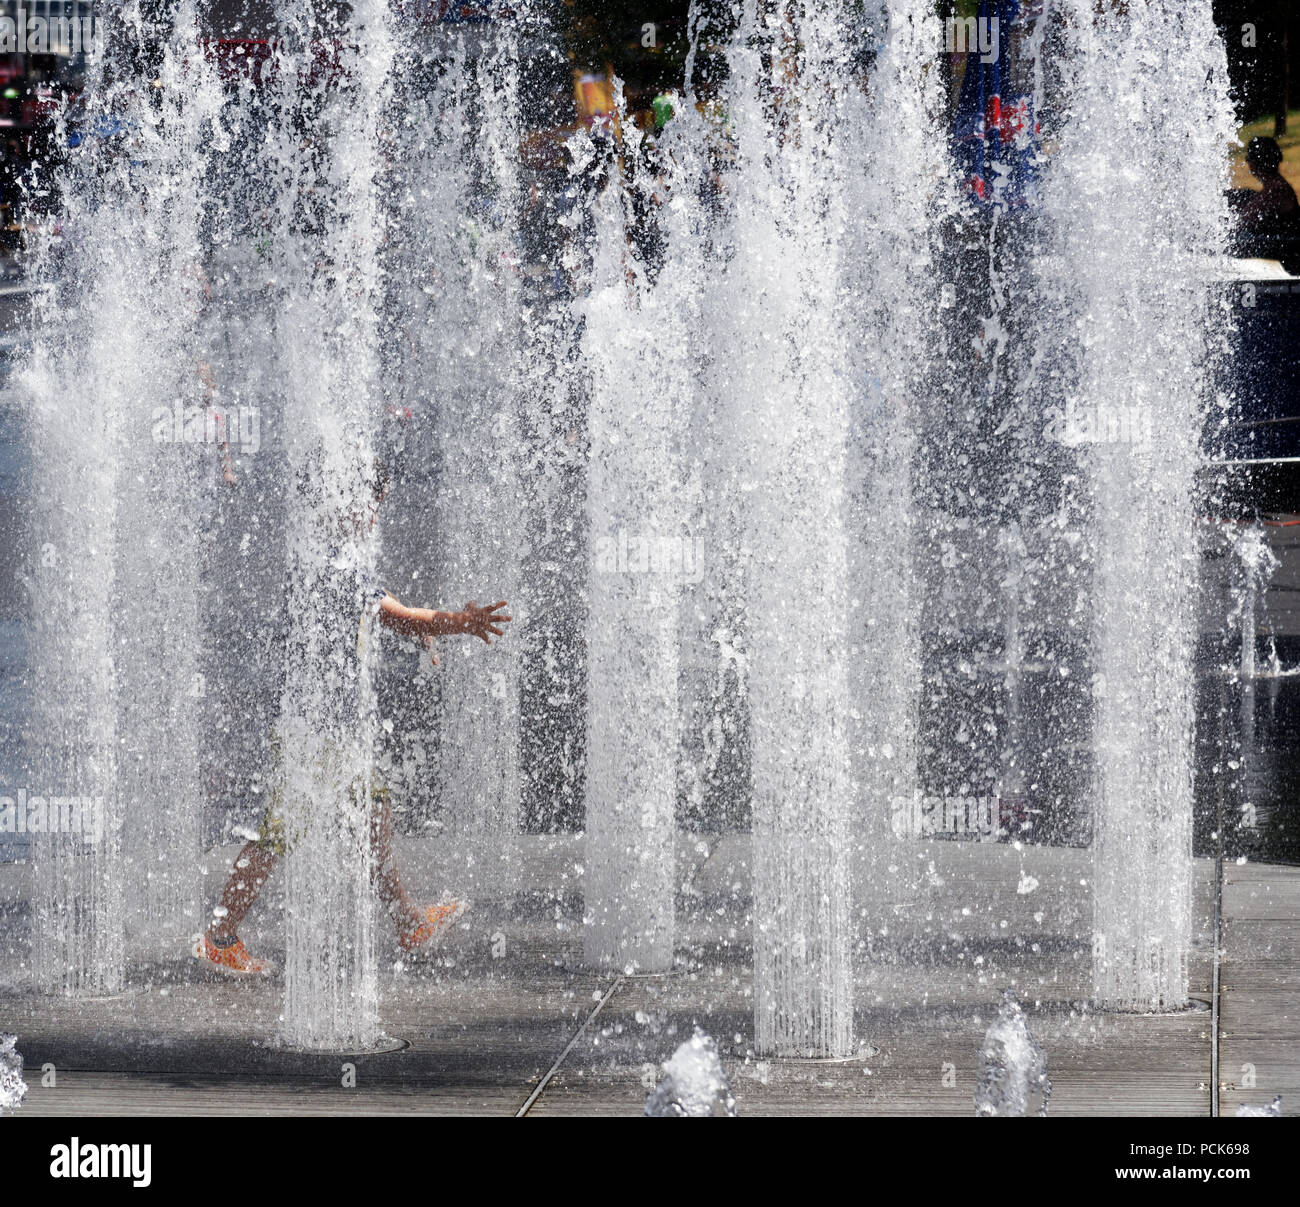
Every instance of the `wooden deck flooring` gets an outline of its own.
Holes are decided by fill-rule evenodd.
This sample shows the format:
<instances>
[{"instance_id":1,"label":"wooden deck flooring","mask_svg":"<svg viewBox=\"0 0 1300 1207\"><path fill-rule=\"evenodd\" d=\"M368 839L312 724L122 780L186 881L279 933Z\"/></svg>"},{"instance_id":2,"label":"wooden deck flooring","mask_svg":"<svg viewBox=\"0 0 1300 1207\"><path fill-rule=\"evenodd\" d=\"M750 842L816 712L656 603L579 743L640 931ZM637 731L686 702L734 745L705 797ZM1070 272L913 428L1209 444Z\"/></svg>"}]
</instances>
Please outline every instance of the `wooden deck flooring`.
<instances>
[{"instance_id":1,"label":"wooden deck flooring","mask_svg":"<svg viewBox=\"0 0 1300 1207\"><path fill-rule=\"evenodd\" d=\"M250 985L200 980L180 961L139 968L137 989L109 1002L52 1001L11 986L0 994L0 1029L17 1032L31 1088L22 1113L61 1115L457 1114L508 1115L518 1112L603 997L605 1004L529 1108L530 1115L639 1114L657 1067L697 1023L718 1040L742 1115L971 1115L978 1046L1003 985L1015 986L1048 1058L1054 1086L1051 1115L1209 1115L1210 1107L1213 863L1197 861L1198 938L1191 969L1193 992L1208 1008L1159 1017L1100 1013L1087 1008L1088 976L1086 852L955 843L929 844L924 877L869 904L861 937L857 992L858 1058L841 1063L761 1060L752 1051L752 992L746 923L749 904L746 844L733 838L714 842L690 870L690 890L680 902L678 971L661 977L620 977L582 969L580 915L572 894L540 906L539 886L582 859L576 844L550 843L530 861L533 897L486 903L434 959L383 969L383 1015L388 1032L410 1043L405 1051L351 1058L282 1051L268 1044L280 1003L278 982ZM1220 1082L1221 1112L1282 1095L1284 1112L1300 1106L1300 869L1230 864L1225 873ZM415 852L410 879L442 882L448 869ZM1031 895L1015 892L1022 870L1040 881ZM273 949L274 916L263 919L262 946ZM356 1065L356 1088L343 1086L344 1063ZM41 1085L41 1066L56 1068L55 1086ZM507 955L493 957L493 936L505 935Z\"/></svg>"}]
</instances>

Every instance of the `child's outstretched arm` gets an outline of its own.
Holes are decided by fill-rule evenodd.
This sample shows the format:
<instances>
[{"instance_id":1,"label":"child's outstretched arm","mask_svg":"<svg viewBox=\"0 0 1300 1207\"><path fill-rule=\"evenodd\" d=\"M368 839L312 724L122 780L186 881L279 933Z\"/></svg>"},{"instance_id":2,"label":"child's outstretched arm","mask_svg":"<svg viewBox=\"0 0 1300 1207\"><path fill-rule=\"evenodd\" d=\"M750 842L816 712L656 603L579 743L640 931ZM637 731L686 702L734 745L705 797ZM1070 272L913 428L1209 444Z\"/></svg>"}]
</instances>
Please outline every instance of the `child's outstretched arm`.
<instances>
[{"instance_id":1,"label":"child's outstretched arm","mask_svg":"<svg viewBox=\"0 0 1300 1207\"><path fill-rule=\"evenodd\" d=\"M460 634L475 636L490 644L489 634L501 637L504 631L497 626L510 622L512 618L499 612L507 603L503 600L488 606L479 606L471 600L461 612L444 612L427 609L406 607L389 594L380 602L380 621L387 627L398 633L422 639L445 635Z\"/></svg>"}]
</instances>

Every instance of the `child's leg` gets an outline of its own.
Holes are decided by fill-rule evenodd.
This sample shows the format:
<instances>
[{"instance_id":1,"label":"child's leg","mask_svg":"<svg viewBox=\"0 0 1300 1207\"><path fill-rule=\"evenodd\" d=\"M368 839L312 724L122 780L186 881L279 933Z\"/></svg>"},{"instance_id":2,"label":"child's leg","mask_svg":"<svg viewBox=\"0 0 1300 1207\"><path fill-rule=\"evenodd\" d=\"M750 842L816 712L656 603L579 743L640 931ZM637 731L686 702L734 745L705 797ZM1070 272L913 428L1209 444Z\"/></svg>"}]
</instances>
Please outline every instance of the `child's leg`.
<instances>
[{"instance_id":1,"label":"child's leg","mask_svg":"<svg viewBox=\"0 0 1300 1207\"><path fill-rule=\"evenodd\" d=\"M398 875L393 854L391 809L386 792L380 798L372 799L371 814L372 879L378 898L382 902L400 931L409 930L420 923L419 913L408 897Z\"/></svg>"},{"instance_id":2,"label":"child's leg","mask_svg":"<svg viewBox=\"0 0 1300 1207\"><path fill-rule=\"evenodd\" d=\"M221 898L220 905L225 911L214 919L207 932L208 938L218 944L233 940L246 914L257 899L275 864L278 854L258 841L249 841L239 852Z\"/></svg>"}]
</instances>

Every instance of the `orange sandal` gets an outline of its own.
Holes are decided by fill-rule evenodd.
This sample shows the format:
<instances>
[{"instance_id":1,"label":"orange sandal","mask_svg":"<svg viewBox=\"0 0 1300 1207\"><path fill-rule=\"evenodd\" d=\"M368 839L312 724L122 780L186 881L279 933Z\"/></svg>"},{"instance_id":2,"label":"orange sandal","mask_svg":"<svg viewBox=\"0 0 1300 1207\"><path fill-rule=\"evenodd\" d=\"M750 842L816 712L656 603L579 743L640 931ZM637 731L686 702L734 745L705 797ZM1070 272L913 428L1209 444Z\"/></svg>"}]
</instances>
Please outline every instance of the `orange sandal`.
<instances>
[{"instance_id":1,"label":"orange sandal","mask_svg":"<svg viewBox=\"0 0 1300 1207\"><path fill-rule=\"evenodd\" d=\"M204 934L195 939L190 953L201 966L210 968L225 975L238 977L270 975L273 969L269 963L252 957L240 939L236 938L230 945L220 946Z\"/></svg>"},{"instance_id":2,"label":"orange sandal","mask_svg":"<svg viewBox=\"0 0 1300 1207\"><path fill-rule=\"evenodd\" d=\"M422 912L424 920L413 929L399 934L398 941L401 947L408 952L413 951L435 938L441 939L454 924L468 909L468 902L452 899L443 903L425 908Z\"/></svg>"}]
</instances>

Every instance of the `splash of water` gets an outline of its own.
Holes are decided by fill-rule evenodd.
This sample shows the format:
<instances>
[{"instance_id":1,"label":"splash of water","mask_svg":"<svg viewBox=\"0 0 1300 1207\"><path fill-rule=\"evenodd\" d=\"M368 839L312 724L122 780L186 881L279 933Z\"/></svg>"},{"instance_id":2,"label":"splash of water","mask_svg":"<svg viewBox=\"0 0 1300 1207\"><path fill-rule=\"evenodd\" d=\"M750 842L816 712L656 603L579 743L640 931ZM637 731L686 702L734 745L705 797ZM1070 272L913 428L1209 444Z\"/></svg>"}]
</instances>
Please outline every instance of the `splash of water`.
<instances>
[{"instance_id":1,"label":"splash of water","mask_svg":"<svg viewBox=\"0 0 1300 1207\"><path fill-rule=\"evenodd\" d=\"M23 1057L16 1051L17 1036L10 1034L0 1034L0 1114L19 1109L28 1090L28 1086L23 1078Z\"/></svg>"},{"instance_id":2,"label":"splash of water","mask_svg":"<svg viewBox=\"0 0 1300 1207\"><path fill-rule=\"evenodd\" d=\"M1242 532L1234 545L1241 571L1239 677L1241 692L1239 715L1240 781L1243 787L1243 798L1239 806L1244 824L1252 828L1257 822L1256 807L1250 798L1254 791L1253 765L1255 761L1256 723L1257 632L1259 601L1279 563L1269 547L1262 526L1253 526Z\"/></svg>"},{"instance_id":3,"label":"splash of water","mask_svg":"<svg viewBox=\"0 0 1300 1207\"><path fill-rule=\"evenodd\" d=\"M360 1049L379 1036L368 818L376 721L369 654L351 659L380 548L365 526L379 401L421 405L439 382L437 502L445 591L510 594L522 573L524 462L568 438L562 395L590 390L587 958L619 967L666 968L672 960L679 691L694 695L688 800L754 796L756 1040L763 1053L833 1057L853 1050L852 889L867 903L881 883L890 801L915 792L921 608L912 558L921 536L911 487L931 373L943 371L933 242L948 207L931 60L941 32L926 0L889 0L885 41L865 95L831 5L796 13L749 1L733 46L725 133L708 131L690 104L662 141L664 270L628 252L629 207L641 185L590 190L591 292L544 332L511 263L521 193L511 150L518 140L517 50L507 32L475 66L457 56L424 103L434 134L412 146L385 125L396 54L383 3L354 5L337 65L322 79L310 45L334 39L304 0L284 17L299 46L277 52L265 190L274 209L277 343L282 350L293 586L290 673L282 700L283 812L289 843L285 1036L289 1043ZM193 678L194 549L186 533L162 548L166 511L193 491L194 466L132 441L147 404L194 391L188 265L196 256L207 163L186 148L222 123L212 87L185 73L200 61L182 8L161 111L135 109L151 178L125 155L72 168L65 233L79 251L44 310L25 374L40 473L36 591L83 618L71 634L50 624L37 639L47 676L45 784L102 786L109 803L105 839L89 853L48 836L38 841L43 979L52 986L107 993L123 985L124 884L145 868L150 914L169 933L192 897L193 737L183 693ZM1098 996L1109 1005L1170 1006L1185 1000L1189 920L1191 485L1205 346L1199 271L1221 228L1216 160L1228 119L1208 3L1099 14L1087 0L1070 0L1065 44L1080 77L1046 204L1070 278L1050 283L1083 330L1077 377L1084 401L1145 408L1153 445L1083 449L1095 516ZM443 670L443 812L502 851L518 820L521 649L507 641L486 668L454 650ZM412 190L410 243L386 247L383 196L394 138ZM711 600L698 607L680 580L699 549L687 520L710 518ZM148 550L165 566L166 650L147 657ZM381 325L389 305L412 319L396 382L380 373ZM1007 539L1007 661L1020 652L1018 541ZM157 274L134 268L129 297L116 275L143 246ZM850 885L855 842L873 852L866 884ZM735 164L704 165L708 141L735 145ZM570 479L552 476L543 513L572 520L555 499ZM140 718L180 725L176 742L137 730ZM709 165L725 183L711 210L699 200ZM1008 759L1014 753L1017 685L1009 683ZM74 343L59 308L67 300L84 322ZM709 651L679 676L682 641ZM433 263L438 281L382 274ZM1147 129L1162 128L1187 154L1154 146Z\"/></svg>"},{"instance_id":4,"label":"splash of water","mask_svg":"<svg viewBox=\"0 0 1300 1207\"><path fill-rule=\"evenodd\" d=\"M749 569L743 509L738 505L746 464L739 442L732 438L744 425L744 400L731 384L731 360L726 351L744 332L745 315L730 310L741 287L727 270L736 252L726 225L734 192L730 187L734 131L723 109L706 114L693 85L703 6L693 2L687 22L691 37L683 97L663 137L666 154L678 168L680 184L663 212L668 226L669 263L660 275L659 292L673 291L663 306L668 313L681 315L686 334L666 350L683 357L690 399L683 462L682 500L693 562L691 573L683 575L679 636L681 719L681 829L704 825L745 830L750 820L751 749L748 698L747 578Z\"/></svg>"},{"instance_id":5,"label":"splash of water","mask_svg":"<svg viewBox=\"0 0 1300 1207\"><path fill-rule=\"evenodd\" d=\"M647 1099L644 1111L645 1117L737 1117L736 1104L714 1040L696 1027L691 1038L679 1046L670 1059L663 1064L663 1077Z\"/></svg>"},{"instance_id":6,"label":"splash of water","mask_svg":"<svg viewBox=\"0 0 1300 1207\"><path fill-rule=\"evenodd\" d=\"M982 1117L1024 1117L1028 1112L1032 1096L1039 1096L1038 1116L1047 1116L1052 1087L1045 1055L1030 1031L1022 1008L1011 990L1004 990L997 1017L987 1031L979 1053L979 1070L975 1095L975 1114Z\"/></svg>"},{"instance_id":7,"label":"splash of water","mask_svg":"<svg viewBox=\"0 0 1300 1207\"><path fill-rule=\"evenodd\" d=\"M1267 1106L1256 1106L1245 1104L1239 1105L1235 1113L1235 1117L1282 1117L1281 1096L1277 1095Z\"/></svg>"},{"instance_id":8,"label":"splash of water","mask_svg":"<svg viewBox=\"0 0 1300 1207\"><path fill-rule=\"evenodd\" d=\"M203 273L205 182L213 156L228 146L221 123L222 98L216 76L198 48L194 4L181 4L159 68L159 112L141 114L136 154L145 166L139 199L142 212L130 233L138 266L151 266L136 320L145 324L149 346L142 391L129 398L131 439L120 442L115 581L118 620L115 653L119 718L119 790L123 815L124 875L137 889L127 921L137 951L152 959L174 959L201 912L199 863L202 849L199 708L207 689L199 665L200 537L192 506L205 466L216 465L226 420L215 421L221 398L206 392L213 349L204 314L209 285ZM153 426L149 441L140 437L146 409Z\"/></svg>"}]
</instances>

